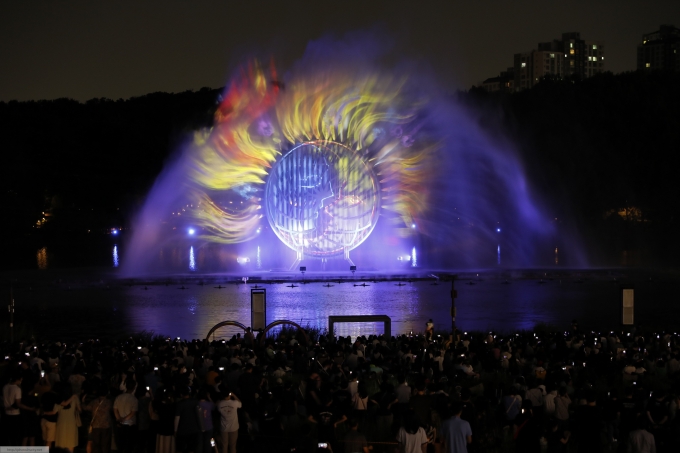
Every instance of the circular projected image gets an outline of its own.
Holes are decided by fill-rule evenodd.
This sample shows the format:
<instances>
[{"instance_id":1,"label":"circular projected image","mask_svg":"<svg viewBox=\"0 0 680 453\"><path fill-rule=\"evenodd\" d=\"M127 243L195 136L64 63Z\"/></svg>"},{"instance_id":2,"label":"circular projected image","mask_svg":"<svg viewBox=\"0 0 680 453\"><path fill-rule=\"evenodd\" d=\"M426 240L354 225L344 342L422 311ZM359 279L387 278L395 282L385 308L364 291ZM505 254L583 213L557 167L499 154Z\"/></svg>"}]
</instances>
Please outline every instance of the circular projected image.
<instances>
[{"instance_id":1,"label":"circular projected image","mask_svg":"<svg viewBox=\"0 0 680 453\"><path fill-rule=\"evenodd\" d=\"M277 161L267 180L265 200L268 221L279 238L289 247L304 256L323 258L342 254L357 247L369 236L375 226L380 205L379 186L374 172L357 152L339 143L330 141L313 141L299 144Z\"/></svg>"}]
</instances>

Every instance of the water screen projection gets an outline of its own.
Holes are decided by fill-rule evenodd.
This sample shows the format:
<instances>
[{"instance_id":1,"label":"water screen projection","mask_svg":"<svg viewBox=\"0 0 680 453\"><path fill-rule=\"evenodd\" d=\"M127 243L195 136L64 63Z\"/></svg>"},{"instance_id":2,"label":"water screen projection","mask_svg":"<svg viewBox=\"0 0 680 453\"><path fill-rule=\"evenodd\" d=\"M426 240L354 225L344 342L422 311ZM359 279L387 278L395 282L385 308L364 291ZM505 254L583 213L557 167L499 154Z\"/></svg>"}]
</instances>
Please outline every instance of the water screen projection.
<instances>
[{"instance_id":1,"label":"water screen projection","mask_svg":"<svg viewBox=\"0 0 680 453\"><path fill-rule=\"evenodd\" d=\"M334 263L357 264L365 268L476 266L502 265L527 266L533 263L540 249L551 247L551 219L537 208L513 148L482 130L473 118L429 78L410 66L385 68L377 67L374 53L338 44L328 53L328 43L311 43L306 56L290 70L280 74L273 63L264 64L254 60L244 65L231 80L218 102L212 127L196 132L158 178L134 226L132 240L127 242L123 269L130 275L148 272L161 260L186 260L187 250L196 251L195 270L229 271L244 265L263 270L274 268L294 269L300 262L321 270Z\"/></svg>"}]
</instances>

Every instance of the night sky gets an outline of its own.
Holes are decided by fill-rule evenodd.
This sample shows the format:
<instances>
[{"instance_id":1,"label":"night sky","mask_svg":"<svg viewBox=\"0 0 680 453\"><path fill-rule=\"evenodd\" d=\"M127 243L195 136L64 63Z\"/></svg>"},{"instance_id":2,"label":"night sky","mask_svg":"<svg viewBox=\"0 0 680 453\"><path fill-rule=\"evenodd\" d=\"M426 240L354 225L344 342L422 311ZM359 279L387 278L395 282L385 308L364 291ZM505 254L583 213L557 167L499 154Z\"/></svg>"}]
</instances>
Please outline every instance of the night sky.
<instances>
[{"instance_id":1,"label":"night sky","mask_svg":"<svg viewBox=\"0 0 680 453\"><path fill-rule=\"evenodd\" d=\"M328 35L340 37L352 30L373 30L393 43L394 55L417 60L433 69L448 90L466 89L512 65L513 54L534 49L538 43L561 37L562 32L579 31L583 39L602 40L605 45L605 69L616 73L635 69L637 45L643 33L655 31L663 22L680 26L680 5L677 0L631 1L624 0L559 2L544 0L484 1L343 1L258 1L148 0L92 2L73 1L4 1L0 3L0 101L40 99L71 98L82 101L96 97L127 98L157 91L177 92L192 89L223 86L235 67L251 56L273 57L283 69L302 56L308 41Z\"/></svg>"}]
</instances>

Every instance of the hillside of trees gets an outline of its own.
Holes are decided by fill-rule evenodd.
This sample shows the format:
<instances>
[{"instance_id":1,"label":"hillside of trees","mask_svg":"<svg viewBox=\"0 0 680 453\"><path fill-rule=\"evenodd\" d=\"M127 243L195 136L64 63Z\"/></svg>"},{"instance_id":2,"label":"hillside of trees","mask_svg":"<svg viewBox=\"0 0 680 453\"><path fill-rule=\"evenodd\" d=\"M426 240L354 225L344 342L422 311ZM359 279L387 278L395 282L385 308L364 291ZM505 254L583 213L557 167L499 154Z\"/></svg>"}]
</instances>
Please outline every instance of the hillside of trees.
<instances>
[{"instance_id":1,"label":"hillside of trees","mask_svg":"<svg viewBox=\"0 0 680 453\"><path fill-rule=\"evenodd\" d=\"M606 73L581 81L545 80L529 90L513 94L489 93L477 87L457 94L456 101L462 103L489 133L501 134L515 143L534 189L549 201L554 212L585 238L588 246L602 254L620 254L624 249L655 261L673 263L680 248L676 233L680 219L680 188L673 156L680 150L680 74L630 72L616 75ZM25 102L0 102L0 132L3 162L0 181L1 198L5 213L0 232L31 234L42 211L49 209L53 214L49 227L53 234L68 231L105 228L115 222L126 225L160 171L166 158L195 130L210 124L220 90L204 88L197 92L155 93L126 100L93 99L84 103L66 99Z\"/></svg>"},{"instance_id":2,"label":"hillside of trees","mask_svg":"<svg viewBox=\"0 0 680 453\"><path fill-rule=\"evenodd\" d=\"M554 213L579 232L586 245L596 255L619 255L625 251L638 262L676 263L680 247L676 232L680 222L680 184L674 157L680 149L680 74L627 72L617 75L606 73L580 81L543 80L532 89L513 94L491 93L475 88L458 96L478 116L480 123L492 133L500 131L516 144L534 189L550 202Z\"/></svg>"},{"instance_id":3,"label":"hillside of trees","mask_svg":"<svg viewBox=\"0 0 680 453\"><path fill-rule=\"evenodd\" d=\"M21 231L33 227L40 213L49 209L53 215L49 226L55 230L98 229L116 223L125 223L142 201L169 154L196 129L210 125L217 98L221 91L204 88L197 92L185 92L176 94L154 93L126 100L94 99L81 103L67 99L41 101L0 103L0 132L3 161L0 185L3 205L10 210L2 230Z\"/></svg>"}]
</instances>

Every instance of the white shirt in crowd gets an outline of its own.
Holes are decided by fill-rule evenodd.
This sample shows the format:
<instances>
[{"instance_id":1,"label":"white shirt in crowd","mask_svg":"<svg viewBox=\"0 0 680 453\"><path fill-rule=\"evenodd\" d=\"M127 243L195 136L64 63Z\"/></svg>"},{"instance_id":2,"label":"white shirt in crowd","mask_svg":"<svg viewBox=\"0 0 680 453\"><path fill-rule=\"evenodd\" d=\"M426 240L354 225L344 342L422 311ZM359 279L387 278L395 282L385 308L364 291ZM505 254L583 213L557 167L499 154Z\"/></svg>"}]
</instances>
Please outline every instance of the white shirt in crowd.
<instances>
[{"instance_id":1,"label":"white shirt in crowd","mask_svg":"<svg viewBox=\"0 0 680 453\"><path fill-rule=\"evenodd\" d=\"M237 412L237 409L242 407L242 403L237 400L226 399L218 402L217 407L221 415L221 432L231 432L238 431L239 427Z\"/></svg>"}]
</instances>

